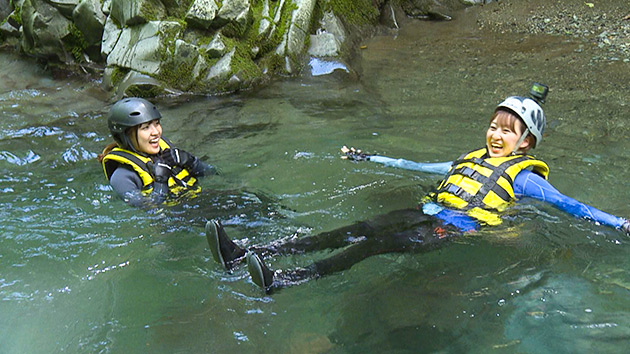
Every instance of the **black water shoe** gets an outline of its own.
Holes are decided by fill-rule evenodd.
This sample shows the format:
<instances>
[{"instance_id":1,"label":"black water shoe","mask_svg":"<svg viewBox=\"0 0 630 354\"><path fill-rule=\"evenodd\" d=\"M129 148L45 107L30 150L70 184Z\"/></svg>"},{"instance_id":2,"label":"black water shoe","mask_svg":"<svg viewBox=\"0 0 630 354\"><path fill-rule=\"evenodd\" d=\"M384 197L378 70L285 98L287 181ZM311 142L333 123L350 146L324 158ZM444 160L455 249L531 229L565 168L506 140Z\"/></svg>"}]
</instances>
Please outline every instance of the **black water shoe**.
<instances>
[{"instance_id":1,"label":"black water shoe","mask_svg":"<svg viewBox=\"0 0 630 354\"><path fill-rule=\"evenodd\" d=\"M274 273L267 267L256 253L252 252L248 252L246 256L248 268L252 281L257 285L263 289L267 291L272 287L273 281Z\"/></svg>"},{"instance_id":2,"label":"black water shoe","mask_svg":"<svg viewBox=\"0 0 630 354\"><path fill-rule=\"evenodd\" d=\"M245 251L237 245L231 240L229 238L220 222L216 220L209 220L205 226L205 232L212 255L215 261L223 266L226 270L230 270L236 261L245 255Z\"/></svg>"}]
</instances>

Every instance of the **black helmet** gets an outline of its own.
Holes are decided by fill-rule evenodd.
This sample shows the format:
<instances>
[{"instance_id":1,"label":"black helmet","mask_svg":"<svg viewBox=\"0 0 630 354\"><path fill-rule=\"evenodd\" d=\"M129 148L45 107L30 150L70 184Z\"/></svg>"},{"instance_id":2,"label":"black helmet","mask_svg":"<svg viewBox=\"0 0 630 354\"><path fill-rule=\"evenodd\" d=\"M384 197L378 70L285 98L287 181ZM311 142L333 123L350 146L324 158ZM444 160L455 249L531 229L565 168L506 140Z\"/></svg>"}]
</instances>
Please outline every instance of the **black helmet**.
<instances>
[{"instance_id":1,"label":"black helmet","mask_svg":"<svg viewBox=\"0 0 630 354\"><path fill-rule=\"evenodd\" d=\"M129 128L161 118L161 115L156 106L145 99L132 97L123 99L117 102L112 106L108 115L108 126L113 138L122 148L135 151L134 147L126 133Z\"/></svg>"}]
</instances>

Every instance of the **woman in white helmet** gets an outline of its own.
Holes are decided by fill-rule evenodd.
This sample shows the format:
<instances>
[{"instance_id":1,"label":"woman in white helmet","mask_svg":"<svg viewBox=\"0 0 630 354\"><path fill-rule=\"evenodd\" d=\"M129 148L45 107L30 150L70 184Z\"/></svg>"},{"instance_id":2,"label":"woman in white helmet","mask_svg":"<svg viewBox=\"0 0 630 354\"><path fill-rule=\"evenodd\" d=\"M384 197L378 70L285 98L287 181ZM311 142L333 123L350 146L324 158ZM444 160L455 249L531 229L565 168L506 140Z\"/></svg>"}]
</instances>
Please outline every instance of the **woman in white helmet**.
<instances>
[{"instance_id":1,"label":"woman in white helmet","mask_svg":"<svg viewBox=\"0 0 630 354\"><path fill-rule=\"evenodd\" d=\"M391 252L424 251L435 247L454 236L477 230L482 225L496 225L501 223L500 214L513 202L526 196L547 202L569 214L629 232L630 224L627 220L606 213L561 194L547 180L549 169L547 164L528 155L527 151L540 145L545 125L545 116L540 104L544 102L547 91L546 85L534 84L529 97L511 96L500 103L491 118L484 147L465 154L455 161L442 163L421 163L367 154L355 149L341 148L345 158L357 161L370 161L401 168L445 175L437 189L424 199L421 208L399 210L342 228L308 237L278 241L268 245L249 247L249 252L233 243L217 221L207 222L206 231L214 259L228 270L245 257L253 281L266 290L299 283L309 279L348 269L354 264L372 255ZM337 248L345 248L331 257L318 261L307 267L293 270L272 272L263 263L261 256L268 253L286 254Z\"/></svg>"}]
</instances>

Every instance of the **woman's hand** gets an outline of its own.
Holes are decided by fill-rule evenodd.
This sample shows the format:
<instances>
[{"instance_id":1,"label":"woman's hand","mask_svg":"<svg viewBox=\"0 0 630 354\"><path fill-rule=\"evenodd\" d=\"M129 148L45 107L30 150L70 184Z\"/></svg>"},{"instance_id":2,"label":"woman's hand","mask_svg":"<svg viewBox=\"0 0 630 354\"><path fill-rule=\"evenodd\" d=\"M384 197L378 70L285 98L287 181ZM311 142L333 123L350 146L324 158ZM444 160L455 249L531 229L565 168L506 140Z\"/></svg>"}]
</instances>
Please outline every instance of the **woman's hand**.
<instances>
[{"instance_id":1,"label":"woman's hand","mask_svg":"<svg viewBox=\"0 0 630 354\"><path fill-rule=\"evenodd\" d=\"M154 162L148 162L147 165L149 169L153 176L155 183L167 183L172 173L172 169L170 165L163 160L159 158Z\"/></svg>"},{"instance_id":2,"label":"woman's hand","mask_svg":"<svg viewBox=\"0 0 630 354\"><path fill-rule=\"evenodd\" d=\"M370 155L366 153L359 149L355 149L354 147L348 148L348 147L344 145L341 149L342 154L344 154L341 159L346 159L356 161L364 161L369 160Z\"/></svg>"},{"instance_id":3,"label":"woman's hand","mask_svg":"<svg viewBox=\"0 0 630 354\"><path fill-rule=\"evenodd\" d=\"M172 167L177 166L187 169L194 169L194 166L197 161L197 158L191 154L183 150L176 148L171 148L169 149L163 150L160 156L163 161L167 164Z\"/></svg>"}]
</instances>

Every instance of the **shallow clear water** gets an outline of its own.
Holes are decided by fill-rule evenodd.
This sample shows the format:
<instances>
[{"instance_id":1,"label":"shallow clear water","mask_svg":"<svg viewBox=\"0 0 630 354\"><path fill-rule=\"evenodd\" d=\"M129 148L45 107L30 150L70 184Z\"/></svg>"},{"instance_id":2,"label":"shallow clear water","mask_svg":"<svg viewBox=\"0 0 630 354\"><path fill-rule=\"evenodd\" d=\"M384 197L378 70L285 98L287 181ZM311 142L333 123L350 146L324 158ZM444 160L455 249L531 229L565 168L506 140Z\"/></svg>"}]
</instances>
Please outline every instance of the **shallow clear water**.
<instances>
[{"instance_id":1,"label":"shallow clear water","mask_svg":"<svg viewBox=\"0 0 630 354\"><path fill-rule=\"evenodd\" d=\"M422 23L364 42L358 75L343 74L282 80L260 90L222 97L159 100L166 137L222 169L222 176L203 179L204 194L188 204L153 214L130 208L112 196L95 156L110 140L104 119L109 104L96 83L53 79L34 64L0 53L0 222L0 353L106 352L358 352L620 352L630 338L630 269L628 237L617 231L572 218L540 203L526 202L515 207L504 225L462 238L440 250L422 254L384 255L367 259L347 271L265 296L249 280L244 266L225 274L211 259L202 228L206 219L221 218L231 236L250 244L266 242L295 232L303 236L331 229L395 209L413 206L438 181L438 177L340 160L338 147L348 144L386 155L420 161L447 161L482 144L487 122L495 104L506 95L522 93L533 79L549 83L552 89L546 109L550 126L538 155L552 166L551 183L566 194L620 216L630 215L626 178L630 143L624 136L628 102L623 83L628 64L617 63L577 66L571 58L583 44L558 38L482 34L465 22L457 24ZM272 268L291 268L329 255L325 252L269 259ZM592 70L606 73L594 78Z\"/></svg>"}]
</instances>

